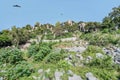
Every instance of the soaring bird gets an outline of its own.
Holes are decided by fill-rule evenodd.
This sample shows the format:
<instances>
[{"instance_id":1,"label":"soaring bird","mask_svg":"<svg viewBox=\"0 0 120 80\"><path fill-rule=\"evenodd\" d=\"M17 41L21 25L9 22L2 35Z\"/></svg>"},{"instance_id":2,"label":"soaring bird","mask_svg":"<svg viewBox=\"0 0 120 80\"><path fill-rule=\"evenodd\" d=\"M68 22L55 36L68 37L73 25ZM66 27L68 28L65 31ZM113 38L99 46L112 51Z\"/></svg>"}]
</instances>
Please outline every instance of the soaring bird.
<instances>
[{"instance_id":1,"label":"soaring bird","mask_svg":"<svg viewBox=\"0 0 120 80\"><path fill-rule=\"evenodd\" d=\"M19 7L20 8L22 6L18 5L13 5L13 7Z\"/></svg>"}]
</instances>

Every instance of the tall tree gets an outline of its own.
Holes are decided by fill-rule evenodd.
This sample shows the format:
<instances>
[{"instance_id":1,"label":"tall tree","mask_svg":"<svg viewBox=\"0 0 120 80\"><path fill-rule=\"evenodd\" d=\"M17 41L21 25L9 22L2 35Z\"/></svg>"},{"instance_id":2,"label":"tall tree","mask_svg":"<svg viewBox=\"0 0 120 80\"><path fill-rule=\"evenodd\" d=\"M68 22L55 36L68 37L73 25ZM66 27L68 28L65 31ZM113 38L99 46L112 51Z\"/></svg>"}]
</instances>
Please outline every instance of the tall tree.
<instances>
[{"instance_id":1,"label":"tall tree","mask_svg":"<svg viewBox=\"0 0 120 80\"><path fill-rule=\"evenodd\" d=\"M116 7L113 8L111 13L109 13L110 18L117 24L120 23L120 6Z\"/></svg>"},{"instance_id":2,"label":"tall tree","mask_svg":"<svg viewBox=\"0 0 120 80\"><path fill-rule=\"evenodd\" d=\"M17 26L13 26L11 32L12 36L12 40L13 46L14 44L17 48L19 44L19 39L18 32L19 32L17 28L15 27Z\"/></svg>"},{"instance_id":3,"label":"tall tree","mask_svg":"<svg viewBox=\"0 0 120 80\"><path fill-rule=\"evenodd\" d=\"M117 27L120 27L120 6L112 8L112 12L109 13L108 16L103 19L103 26L109 28L113 29L113 28L117 30L116 26Z\"/></svg>"}]
</instances>

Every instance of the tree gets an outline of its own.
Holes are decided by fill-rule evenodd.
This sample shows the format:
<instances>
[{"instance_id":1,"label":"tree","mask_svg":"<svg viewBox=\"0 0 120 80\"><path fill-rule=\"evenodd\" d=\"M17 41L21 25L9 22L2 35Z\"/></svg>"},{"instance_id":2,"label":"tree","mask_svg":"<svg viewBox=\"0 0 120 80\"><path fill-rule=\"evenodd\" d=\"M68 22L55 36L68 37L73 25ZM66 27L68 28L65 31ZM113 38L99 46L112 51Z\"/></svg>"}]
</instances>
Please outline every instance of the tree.
<instances>
[{"instance_id":1,"label":"tree","mask_svg":"<svg viewBox=\"0 0 120 80\"><path fill-rule=\"evenodd\" d=\"M30 38L30 34L29 30L22 28L16 28L16 26L13 26L11 31L12 39L12 44L16 46L17 47L19 47L20 44L23 44L27 42L27 40L31 39Z\"/></svg>"},{"instance_id":2,"label":"tree","mask_svg":"<svg viewBox=\"0 0 120 80\"><path fill-rule=\"evenodd\" d=\"M11 38L7 35L2 34L1 36L0 34L0 47L12 46L10 45L12 45L11 40Z\"/></svg>"},{"instance_id":3,"label":"tree","mask_svg":"<svg viewBox=\"0 0 120 80\"><path fill-rule=\"evenodd\" d=\"M103 19L103 23L102 27L105 28L116 29L117 30L120 25L119 26L120 22L120 6L116 7L115 7L111 10L113 11L109 13L108 16L107 16Z\"/></svg>"},{"instance_id":4,"label":"tree","mask_svg":"<svg viewBox=\"0 0 120 80\"><path fill-rule=\"evenodd\" d=\"M13 46L14 44L17 48L19 44L19 39L18 32L19 32L17 28L15 27L17 26L13 26L12 29L11 33L12 35L12 40Z\"/></svg>"},{"instance_id":5,"label":"tree","mask_svg":"<svg viewBox=\"0 0 120 80\"><path fill-rule=\"evenodd\" d=\"M25 29L30 30L32 30L32 28L30 24L27 24L25 27Z\"/></svg>"},{"instance_id":6,"label":"tree","mask_svg":"<svg viewBox=\"0 0 120 80\"><path fill-rule=\"evenodd\" d=\"M39 22L36 22L34 26L36 28L40 27L41 26Z\"/></svg>"},{"instance_id":7,"label":"tree","mask_svg":"<svg viewBox=\"0 0 120 80\"><path fill-rule=\"evenodd\" d=\"M55 37L57 37L61 35L62 35L63 31L63 27L62 29L60 22L58 22L55 24L54 33Z\"/></svg>"},{"instance_id":8,"label":"tree","mask_svg":"<svg viewBox=\"0 0 120 80\"><path fill-rule=\"evenodd\" d=\"M2 30L0 36L0 47L12 46L10 45L12 45L11 41L13 40L11 40L10 31L8 30Z\"/></svg>"},{"instance_id":9,"label":"tree","mask_svg":"<svg viewBox=\"0 0 120 80\"><path fill-rule=\"evenodd\" d=\"M85 30L87 30L89 32L96 31L97 26L96 23L97 22L87 22L86 27L85 25Z\"/></svg>"},{"instance_id":10,"label":"tree","mask_svg":"<svg viewBox=\"0 0 120 80\"><path fill-rule=\"evenodd\" d=\"M120 6L116 7L113 8L111 13L109 13L110 18L117 24L120 23L119 20L120 22Z\"/></svg>"}]
</instances>

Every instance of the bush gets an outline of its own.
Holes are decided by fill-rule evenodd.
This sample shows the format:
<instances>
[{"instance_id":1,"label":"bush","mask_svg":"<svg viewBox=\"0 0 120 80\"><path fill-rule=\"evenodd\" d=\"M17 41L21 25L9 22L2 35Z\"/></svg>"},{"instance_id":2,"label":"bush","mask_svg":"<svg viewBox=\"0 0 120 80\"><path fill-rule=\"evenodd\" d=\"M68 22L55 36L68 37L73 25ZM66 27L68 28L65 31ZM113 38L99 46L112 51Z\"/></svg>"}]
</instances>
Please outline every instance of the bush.
<instances>
[{"instance_id":1,"label":"bush","mask_svg":"<svg viewBox=\"0 0 120 80\"><path fill-rule=\"evenodd\" d=\"M34 71L31 66L31 65L25 62L20 62L22 63L18 64L14 67L9 68L9 69L5 75L6 80L17 80L21 77L30 76L32 72L33 74Z\"/></svg>"},{"instance_id":2,"label":"bush","mask_svg":"<svg viewBox=\"0 0 120 80\"><path fill-rule=\"evenodd\" d=\"M99 80L117 80L116 75L115 75L113 70L108 70L104 68L91 68L92 72L97 76L98 79L99 77Z\"/></svg>"},{"instance_id":3,"label":"bush","mask_svg":"<svg viewBox=\"0 0 120 80\"><path fill-rule=\"evenodd\" d=\"M61 50L57 52L55 51L52 52L46 56L45 61L48 63L56 63L61 60L65 58L67 55L65 50L61 49Z\"/></svg>"},{"instance_id":4,"label":"bush","mask_svg":"<svg viewBox=\"0 0 120 80\"><path fill-rule=\"evenodd\" d=\"M87 47L86 51L84 51L83 55L82 53L83 57L89 56L94 57L96 56L96 53L103 53L102 49L100 47L91 45Z\"/></svg>"},{"instance_id":5,"label":"bush","mask_svg":"<svg viewBox=\"0 0 120 80\"><path fill-rule=\"evenodd\" d=\"M5 35L0 35L0 47L11 46L12 45L11 40L11 38L9 36Z\"/></svg>"},{"instance_id":6,"label":"bush","mask_svg":"<svg viewBox=\"0 0 120 80\"><path fill-rule=\"evenodd\" d=\"M45 59L46 62L49 63L56 63L64 58L64 55L59 53L52 53L48 55Z\"/></svg>"},{"instance_id":7,"label":"bush","mask_svg":"<svg viewBox=\"0 0 120 80\"><path fill-rule=\"evenodd\" d=\"M94 34L88 33L90 34L84 34L79 37L90 42L88 43L91 45L103 46L106 46L110 44L112 44L116 45L119 41L120 40L118 36L117 38L116 35L108 34L103 33L105 34L101 33L98 33Z\"/></svg>"},{"instance_id":8,"label":"bush","mask_svg":"<svg viewBox=\"0 0 120 80\"><path fill-rule=\"evenodd\" d=\"M51 45L52 47L52 43L48 44L50 43L42 43L41 45L40 43L39 52L38 53L34 55L34 60L37 61L41 61L51 52L52 48Z\"/></svg>"},{"instance_id":9,"label":"bush","mask_svg":"<svg viewBox=\"0 0 120 80\"><path fill-rule=\"evenodd\" d=\"M64 60L60 60L57 65L59 69L60 68L61 68L67 71L68 70L69 70L71 65L66 61Z\"/></svg>"},{"instance_id":10,"label":"bush","mask_svg":"<svg viewBox=\"0 0 120 80\"><path fill-rule=\"evenodd\" d=\"M72 35L74 34L69 32L67 33L62 33L61 35L57 36L56 35L56 39L67 38L74 36Z\"/></svg>"},{"instance_id":11,"label":"bush","mask_svg":"<svg viewBox=\"0 0 120 80\"><path fill-rule=\"evenodd\" d=\"M91 67L96 67L100 68L104 69L102 68L108 69L112 69L112 65L113 67L112 62L112 58L109 56L105 56L107 57L102 58L104 59L98 58L93 59L90 63L87 64Z\"/></svg>"},{"instance_id":12,"label":"bush","mask_svg":"<svg viewBox=\"0 0 120 80\"><path fill-rule=\"evenodd\" d=\"M0 52L0 63L4 64L5 63L16 64L23 60L22 54L23 54L19 49L15 48L14 49L10 48L3 48L5 49L1 49Z\"/></svg>"},{"instance_id":13,"label":"bush","mask_svg":"<svg viewBox=\"0 0 120 80\"><path fill-rule=\"evenodd\" d=\"M50 40L54 39L54 35L53 37L54 34L50 33L48 34L44 37L47 37L45 38Z\"/></svg>"},{"instance_id":14,"label":"bush","mask_svg":"<svg viewBox=\"0 0 120 80\"><path fill-rule=\"evenodd\" d=\"M41 61L49 54L51 50L50 49L47 45L46 47L41 47L39 52L35 55L34 56L34 60L37 61Z\"/></svg>"},{"instance_id":15,"label":"bush","mask_svg":"<svg viewBox=\"0 0 120 80\"><path fill-rule=\"evenodd\" d=\"M28 49L28 57L30 57L37 54L39 50L39 45L31 45Z\"/></svg>"},{"instance_id":16,"label":"bush","mask_svg":"<svg viewBox=\"0 0 120 80\"><path fill-rule=\"evenodd\" d=\"M44 58L45 57L51 52L52 48L52 45L55 43L43 43L39 44L31 45L28 49L28 57L33 57L34 61L42 61Z\"/></svg>"}]
</instances>

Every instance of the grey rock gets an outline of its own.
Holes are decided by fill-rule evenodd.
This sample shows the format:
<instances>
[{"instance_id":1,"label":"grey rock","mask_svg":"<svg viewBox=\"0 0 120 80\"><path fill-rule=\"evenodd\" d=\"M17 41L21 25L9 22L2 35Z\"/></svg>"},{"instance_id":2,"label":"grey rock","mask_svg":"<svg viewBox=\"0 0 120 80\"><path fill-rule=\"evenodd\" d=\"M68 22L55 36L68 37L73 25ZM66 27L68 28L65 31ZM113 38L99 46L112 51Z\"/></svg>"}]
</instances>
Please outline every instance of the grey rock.
<instances>
[{"instance_id":1,"label":"grey rock","mask_svg":"<svg viewBox=\"0 0 120 80\"><path fill-rule=\"evenodd\" d=\"M120 48L117 48L116 50L119 54L120 52Z\"/></svg>"},{"instance_id":2,"label":"grey rock","mask_svg":"<svg viewBox=\"0 0 120 80\"><path fill-rule=\"evenodd\" d=\"M103 58L104 56L104 55L100 53L96 53L96 58Z\"/></svg>"},{"instance_id":3,"label":"grey rock","mask_svg":"<svg viewBox=\"0 0 120 80\"><path fill-rule=\"evenodd\" d=\"M93 58L91 56L87 56L86 61L86 63L89 63Z\"/></svg>"},{"instance_id":4,"label":"grey rock","mask_svg":"<svg viewBox=\"0 0 120 80\"><path fill-rule=\"evenodd\" d=\"M68 79L69 80L81 80L83 79L79 76L75 74L73 76L69 76Z\"/></svg>"},{"instance_id":5,"label":"grey rock","mask_svg":"<svg viewBox=\"0 0 120 80\"><path fill-rule=\"evenodd\" d=\"M85 75L87 79L88 80L99 80L94 76L92 76L94 75L90 72L86 73Z\"/></svg>"},{"instance_id":6,"label":"grey rock","mask_svg":"<svg viewBox=\"0 0 120 80\"><path fill-rule=\"evenodd\" d=\"M78 52L81 53L87 49L84 47L77 46L79 47L74 46L74 47L69 48L65 48L69 51L77 52L78 54Z\"/></svg>"},{"instance_id":7,"label":"grey rock","mask_svg":"<svg viewBox=\"0 0 120 80\"><path fill-rule=\"evenodd\" d=\"M77 53L76 56L77 57L81 60L83 60L83 56L82 55Z\"/></svg>"},{"instance_id":8,"label":"grey rock","mask_svg":"<svg viewBox=\"0 0 120 80\"><path fill-rule=\"evenodd\" d=\"M0 80L3 80L3 77L0 77Z\"/></svg>"},{"instance_id":9,"label":"grey rock","mask_svg":"<svg viewBox=\"0 0 120 80\"><path fill-rule=\"evenodd\" d=\"M88 56L87 59L91 60L94 59L90 56Z\"/></svg>"},{"instance_id":10,"label":"grey rock","mask_svg":"<svg viewBox=\"0 0 120 80\"><path fill-rule=\"evenodd\" d=\"M71 55L70 55L69 55L68 59L69 58L71 61L73 56Z\"/></svg>"},{"instance_id":11,"label":"grey rock","mask_svg":"<svg viewBox=\"0 0 120 80\"><path fill-rule=\"evenodd\" d=\"M116 64L120 64L120 54L116 54L118 55L114 56L114 61Z\"/></svg>"},{"instance_id":12,"label":"grey rock","mask_svg":"<svg viewBox=\"0 0 120 80\"><path fill-rule=\"evenodd\" d=\"M73 75L74 73L70 70L68 70L67 74L69 75Z\"/></svg>"},{"instance_id":13,"label":"grey rock","mask_svg":"<svg viewBox=\"0 0 120 80\"><path fill-rule=\"evenodd\" d=\"M63 75L63 72L57 71L55 71L54 77L55 75L55 80L61 80L61 76Z\"/></svg>"},{"instance_id":14,"label":"grey rock","mask_svg":"<svg viewBox=\"0 0 120 80\"><path fill-rule=\"evenodd\" d=\"M39 69L38 72L40 74L44 73L43 72L43 69Z\"/></svg>"}]
</instances>

